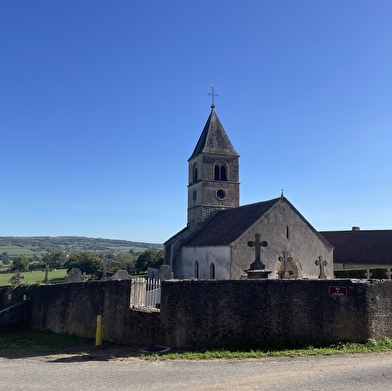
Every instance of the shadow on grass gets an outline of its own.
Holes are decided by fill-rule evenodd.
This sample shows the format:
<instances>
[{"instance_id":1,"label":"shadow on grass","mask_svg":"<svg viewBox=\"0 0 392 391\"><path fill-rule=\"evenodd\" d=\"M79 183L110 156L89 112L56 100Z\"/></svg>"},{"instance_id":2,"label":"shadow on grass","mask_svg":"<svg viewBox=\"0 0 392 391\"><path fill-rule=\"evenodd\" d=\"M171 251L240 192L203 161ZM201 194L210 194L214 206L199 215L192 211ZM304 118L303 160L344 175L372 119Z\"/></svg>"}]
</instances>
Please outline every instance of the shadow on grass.
<instances>
[{"instance_id":1,"label":"shadow on grass","mask_svg":"<svg viewBox=\"0 0 392 391\"><path fill-rule=\"evenodd\" d=\"M90 361L94 360L99 361L107 361L116 358L124 358L140 356L140 347L118 345L104 341L101 346L95 346L95 341L66 334L56 334L49 331L43 332L26 329L22 329L17 331L4 333L0 335L0 356L9 359L31 358L35 357L50 362L73 362Z\"/></svg>"}]
</instances>

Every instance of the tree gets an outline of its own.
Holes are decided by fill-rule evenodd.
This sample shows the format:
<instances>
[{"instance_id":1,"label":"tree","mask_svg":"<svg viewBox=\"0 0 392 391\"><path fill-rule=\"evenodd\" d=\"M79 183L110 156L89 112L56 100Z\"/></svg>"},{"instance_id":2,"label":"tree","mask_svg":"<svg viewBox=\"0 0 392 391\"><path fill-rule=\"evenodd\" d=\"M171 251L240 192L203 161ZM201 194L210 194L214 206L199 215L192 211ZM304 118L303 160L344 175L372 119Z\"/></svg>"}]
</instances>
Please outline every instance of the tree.
<instances>
[{"instance_id":1,"label":"tree","mask_svg":"<svg viewBox=\"0 0 392 391\"><path fill-rule=\"evenodd\" d=\"M115 260L117 270L121 269L123 270L127 270L128 273L133 274L135 273L135 265L137 257L138 256L136 256L129 252L121 252L116 255L114 260Z\"/></svg>"},{"instance_id":2,"label":"tree","mask_svg":"<svg viewBox=\"0 0 392 391\"><path fill-rule=\"evenodd\" d=\"M10 260L9 259L8 254L7 252L3 252L0 256L0 260L2 261L3 265L8 265L10 264Z\"/></svg>"},{"instance_id":3,"label":"tree","mask_svg":"<svg viewBox=\"0 0 392 391\"><path fill-rule=\"evenodd\" d=\"M20 272L27 271L29 268L29 260L23 255L19 255L21 256L18 256L13 260L11 270L14 271L22 271Z\"/></svg>"},{"instance_id":4,"label":"tree","mask_svg":"<svg viewBox=\"0 0 392 391\"><path fill-rule=\"evenodd\" d=\"M50 253L49 253L43 257L43 261L45 264L49 264L49 267L54 268L61 268L64 264L66 259L65 252L61 251Z\"/></svg>"},{"instance_id":5,"label":"tree","mask_svg":"<svg viewBox=\"0 0 392 391\"><path fill-rule=\"evenodd\" d=\"M135 269L136 267L136 273L139 273L147 271L148 267L153 263L162 258L163 258L164 254L164 253L163 249L159 250L155 248L151 248L141 253L136 262Z\"/></svg>"},{"instance_id":6,"label":"tree","mask_svg":"<svg viewBox=\"0 0 392 391\"><path fill-rule=\"evenodd\" d=\"M10 263L9 257L8 256L8 252L3 252L0 256L0 260L2 261L3 265L9 265Z\"/></svg>"},{"instance_id":7,"label":"tree","mask_svg":"<svg viewBox=\"0 0 392 391\"><path fill-rule=\"evenodd\" d=\"M91 252L87 251L71 255L65 265L67 268L67 273L73 268L79 268L82 273L91 274L95 273L99 269L101 268L102 263L102 259L97 255Z\"/></svg>"}]
</instances>

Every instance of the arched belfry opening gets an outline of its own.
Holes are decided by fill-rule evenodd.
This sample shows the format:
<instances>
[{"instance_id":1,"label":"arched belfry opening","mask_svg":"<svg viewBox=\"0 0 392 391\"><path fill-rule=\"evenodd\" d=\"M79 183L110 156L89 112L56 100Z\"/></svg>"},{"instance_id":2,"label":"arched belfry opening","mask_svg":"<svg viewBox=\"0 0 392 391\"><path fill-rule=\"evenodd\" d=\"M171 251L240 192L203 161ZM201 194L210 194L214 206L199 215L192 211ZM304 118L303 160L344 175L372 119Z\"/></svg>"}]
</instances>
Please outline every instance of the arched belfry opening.
<instances>
[{"instance_id":1,"label":"arched belfry opening","mask_svg":"<svg viewBox=\"0 0 392 391\"><path fill-rule=\"evenodd\" d=\"M226 181L228 180L227 175L227 165L226 163L222 161L219 161L215 163L214 168L214 180L222 181Z\"/></svg>"},{"instance_id":2,"label":"arched belfry opening","mask_svg":"<svg viewBox=\"0 0 392 391\"><path fill-rule=\"evenodd\" d=\"M191 183L196 183L198 180L198 168L196 162L193 167L193 182Z\"/></svg>"}]
</instances>

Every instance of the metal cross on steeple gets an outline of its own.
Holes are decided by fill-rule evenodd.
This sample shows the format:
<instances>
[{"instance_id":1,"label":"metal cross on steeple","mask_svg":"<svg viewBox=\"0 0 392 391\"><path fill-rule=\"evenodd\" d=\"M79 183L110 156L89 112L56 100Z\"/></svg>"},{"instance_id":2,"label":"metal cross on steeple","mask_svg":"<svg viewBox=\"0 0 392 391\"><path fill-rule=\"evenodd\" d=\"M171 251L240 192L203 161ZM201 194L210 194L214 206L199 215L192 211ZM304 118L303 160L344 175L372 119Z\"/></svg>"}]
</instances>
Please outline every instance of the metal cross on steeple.
<instances>
[{"instance_id":1,"label":"metal cross on steeple","mask_svg":"<svg viewBox=\"0 0 392 391\"><path fill-rule=\"evenodd\" d=\"M212 96L212 103L211 108L214 108L215 107L214 102L214 97L216 96L220 96L217 94L215 94L214 89L214 85L211 85L212 92L207 94L211 96Z\"/></svg>"}]
</instances>

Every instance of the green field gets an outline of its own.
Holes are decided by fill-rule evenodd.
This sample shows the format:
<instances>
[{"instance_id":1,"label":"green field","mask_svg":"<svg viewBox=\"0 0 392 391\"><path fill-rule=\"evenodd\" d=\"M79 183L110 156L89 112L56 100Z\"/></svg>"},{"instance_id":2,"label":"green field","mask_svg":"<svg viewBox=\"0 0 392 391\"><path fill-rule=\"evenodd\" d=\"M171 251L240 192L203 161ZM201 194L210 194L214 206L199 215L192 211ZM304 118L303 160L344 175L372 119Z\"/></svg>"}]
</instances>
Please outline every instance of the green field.
<instances>
[{"instance_id":1,"label":"green field","mask_svg":"<svg viewBox=\"0 0 392 391\"><path fill-rule=\"evenodd\" d=\"M45 280L45 271L30 271L28 272L24 272L20 274L24 277L20 283L26 284L30 284L41 283ZM63 282L66 274L66 269L58 269L49 272L48 277L50 283L58 283ZM0 287L3 286L11 285L9 281L14 274L15 273L8 273L4 274L0 274Z\"/></svg>"},{"instance_id":2,"label":"green field","mask_svg":"<svg viewBox=\"0 0 392 391\"><path fill-rule=\"evenodd\" d=\"M4 252L8 253L9 256L23 255L30 256L37 255L41 255L46 253L46 251L33 251L27 248L22 247L18 246L0 246L0 254L4 253Z\"/></svg>"}]
</instances>

